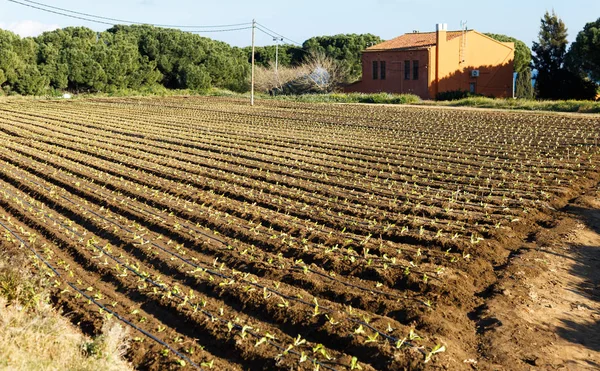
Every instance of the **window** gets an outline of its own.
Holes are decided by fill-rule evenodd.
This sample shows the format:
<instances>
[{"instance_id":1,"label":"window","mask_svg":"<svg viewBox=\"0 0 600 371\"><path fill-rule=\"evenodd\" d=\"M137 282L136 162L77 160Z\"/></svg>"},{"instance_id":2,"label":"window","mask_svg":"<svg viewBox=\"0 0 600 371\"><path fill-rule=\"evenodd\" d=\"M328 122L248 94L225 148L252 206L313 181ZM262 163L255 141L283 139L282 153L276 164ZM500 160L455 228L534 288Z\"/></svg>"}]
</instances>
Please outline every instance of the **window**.
<instances>
[{"instance_id":1,"label":"window","mask_svg":"<svg viewBox=\"0 0 600 371\"><path fill-rule=\"evenodd\" d=\"M414 80L418 80L419 78L419 61L417 60L413 60L413 78Z\"/></svg>"},{"instance_id":2,"label":"window","mask_svg":"<svg viewBox=\"0 0 600 371\"><path fill-rule=\"evenodd\" d=\"M380 76L381 80L385 80L386 78L386 63L385 61L381 61L380 64Z\"/></svg>"},{"instance_id":3,"label":"window","mask_svg":"<svg viewBox=\"0 0 600 371\"><path fill-rule=\"evenodd\" d=\"M409 60L405 60L404 65L404 79L406 80L410 80L410 62Z\"/></svg>"},{"instance_id":4,"label":"window","mask_svg":"<svg viewBox=\"0 0 600 371\"><path fill-rule=\"evenodd\" d=\"M379 72L378 71L378 65L379 65L378 61L374 61L372 62L373 74L373 79L376 80L378 79Z\"/></svg>"},{"instance_id":5,"label":"window","mask_svg":"<svg viewBox=\"0 0 600 371\"><path fill-rule=\"evenodd\" d=\"M476 93L476 84L475 82L471 82L470 85L470 93Z\"/></svg>"}]
</instances>

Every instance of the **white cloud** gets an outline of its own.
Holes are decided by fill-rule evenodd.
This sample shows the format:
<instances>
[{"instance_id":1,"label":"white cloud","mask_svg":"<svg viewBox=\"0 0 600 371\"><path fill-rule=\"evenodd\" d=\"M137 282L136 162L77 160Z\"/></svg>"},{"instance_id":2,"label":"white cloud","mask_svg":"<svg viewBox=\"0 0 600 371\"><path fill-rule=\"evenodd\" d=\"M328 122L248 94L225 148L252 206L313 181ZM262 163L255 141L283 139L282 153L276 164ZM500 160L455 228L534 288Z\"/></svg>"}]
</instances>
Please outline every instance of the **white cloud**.
<instances>
[{"instance_id":1,"label":"white cloud","mask_svg":"<svg viewBox=\"0 0 600 371\"><path fill-rule=\"evenodd\" d=\"M30 20L21 21L10 23L0 23L0 28L11 31L23 37L37 36L44 32L54 30L60 28L60 26L56 24L45 24L35 21Z\"/></svg>"}]
</instances>

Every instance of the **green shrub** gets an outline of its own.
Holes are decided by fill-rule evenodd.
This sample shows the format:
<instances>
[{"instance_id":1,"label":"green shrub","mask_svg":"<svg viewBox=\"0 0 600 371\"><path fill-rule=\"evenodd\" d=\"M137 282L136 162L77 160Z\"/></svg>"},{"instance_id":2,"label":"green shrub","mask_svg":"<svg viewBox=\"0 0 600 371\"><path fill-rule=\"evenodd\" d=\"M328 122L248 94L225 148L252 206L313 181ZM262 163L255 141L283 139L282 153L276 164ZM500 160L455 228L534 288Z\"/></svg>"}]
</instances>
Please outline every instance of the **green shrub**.
<instances>
[{"instance_id":1,"label":"green shrub","mask_svg":"<svg viewBox=\"0 0 600 371\"><path fill-rule=\"evenodd\" d=\"M327 94L313 94L277 96L271 99L286 100L309 103L360 103L383 104L412 104L421 102L421 100L418 96L410 94L401 94L379 93L368 94L362 93L331 93Z\"/></svg>"},{"instance_id":2,"label":"green shrub","mask_svg":"<svg viewBox=\"0 0 600 371\"><path fill-rule=\"evenodd\" d=\"M458 89L458 90L439 92L436 96L436 100L441 101L453 101L467 98L478 97L484 97L484 95L470 92L465 90Z\"/></svg>"},{"instance_id":3,"label":"green shrub","mask_svg":"<svg viewBox=\"0 0 600 371\"><path fill-rule=\"evenodd\" d=\"M463 107L475 107L482 108L505 109L540 111L568 112L587 113L600 113L600 102L577 100L564 100L560 101L546 100L542 101L525 99L498 99L483 97L473 97L453 101L430 103L436 105Z\"/></svg>"}]
</instances>

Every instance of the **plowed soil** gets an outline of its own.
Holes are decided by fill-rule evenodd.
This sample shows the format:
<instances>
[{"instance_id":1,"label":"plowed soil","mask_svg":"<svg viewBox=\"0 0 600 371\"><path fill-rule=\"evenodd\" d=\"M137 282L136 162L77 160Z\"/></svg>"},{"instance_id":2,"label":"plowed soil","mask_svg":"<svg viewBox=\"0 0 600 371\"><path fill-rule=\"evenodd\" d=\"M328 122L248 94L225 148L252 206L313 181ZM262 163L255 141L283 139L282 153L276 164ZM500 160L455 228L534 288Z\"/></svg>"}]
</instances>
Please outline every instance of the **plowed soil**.
<instances>
[{"instance_id":1,"label":"plowed soil","mask_svg":"<svg viewBox=\"0 0 600 371\"><path fill-rule=\"evenodd\" d=\"M97 334L105 320L120 320L133 328L129 358L138 369L294 370L515 369L592 369L600 367L598 328L599 205L600 117L396 107L340 106L260 101L254 108L237 99L172 97L51 101L8 100L0 103L0 226L4 240L30 253L34 266L55 278L53 302L88 334Z\"/></svg>"}]
</instances>

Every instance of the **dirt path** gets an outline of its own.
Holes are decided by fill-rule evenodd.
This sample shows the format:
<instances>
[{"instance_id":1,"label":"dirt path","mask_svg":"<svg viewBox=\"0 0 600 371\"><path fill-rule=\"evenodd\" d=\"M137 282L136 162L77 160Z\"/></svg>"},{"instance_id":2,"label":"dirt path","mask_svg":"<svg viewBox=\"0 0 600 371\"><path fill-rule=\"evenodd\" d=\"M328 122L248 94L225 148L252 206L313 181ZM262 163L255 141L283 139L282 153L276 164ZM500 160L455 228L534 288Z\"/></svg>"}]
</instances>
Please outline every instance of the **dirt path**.
<instances>
[{"instance_id":1,"label":"dirt path","mask_svg":"<svg viewBox=\"0 0 600 371\"><path fill-rule=\"evenodd\" d=\"M487 359L479 364L471 363L473 369L512 370L600 370L600 191L596 190L578 199L557 214L557 221L540 229L504 269L499 270L499 280L487 293L486 304L479 308L477 315L481 341L480 350Z\"/></svg>"}]
</instances>

